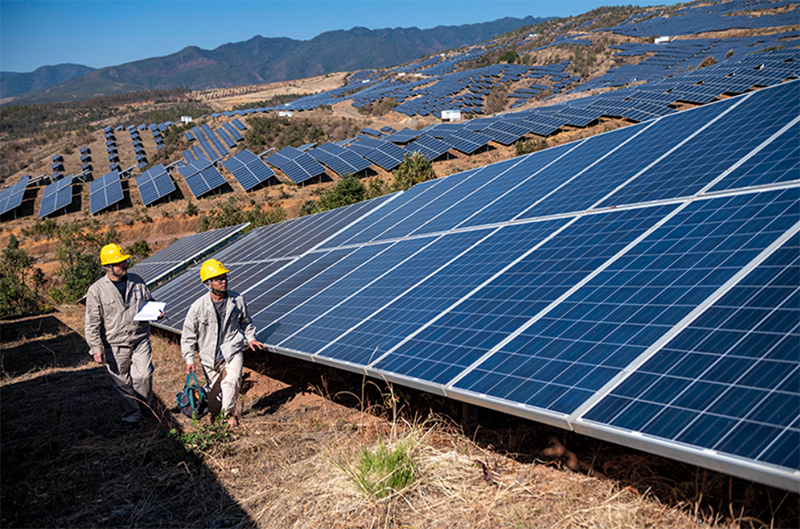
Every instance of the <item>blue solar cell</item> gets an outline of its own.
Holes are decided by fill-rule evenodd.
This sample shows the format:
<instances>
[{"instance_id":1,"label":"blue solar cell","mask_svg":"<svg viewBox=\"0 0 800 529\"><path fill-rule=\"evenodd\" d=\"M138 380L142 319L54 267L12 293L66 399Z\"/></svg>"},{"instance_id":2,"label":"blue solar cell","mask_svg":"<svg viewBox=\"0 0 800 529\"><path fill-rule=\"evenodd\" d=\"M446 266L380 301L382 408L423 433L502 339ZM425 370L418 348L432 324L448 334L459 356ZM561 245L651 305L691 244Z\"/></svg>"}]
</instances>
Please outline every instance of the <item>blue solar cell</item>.
<instances>
[{"instance_id":1,"label":"blue solar cell","mask_svg":"<svg viewBox=\"0 0 800 529\"><path fill-rule=\"evenodd\" d=\"M271 326L266 333L258 333L261 340L271 344L279 343L336 304L352 295L367 283L398 264L410 253L428 244L429 240L416 239L393 244L379 244L361 247L288 295L253 317L254 323L262 322L261 327Z\"/></svg>"},{"instance_id":2,"label":"blue solar cell","mask_svg":"<svg viewBox=\"0 0 800 529\"><path fill-rule=\"evenodd\" d=\"M795 439L799 432L796 415L800 401L800 388L796 382L800 373L797 352L800 348L800 284L796 275L800 265L800 239L795 235L681 332L584 415L583 420L636 431L709 450L717 450L791 469L800 467L796 444L784 444L787 439ZM770 429L774 432L754 436L747 433L761 428Z\"/></svg>"},{"instance_id":3,"label":"blue solar cell","mask_svg":"<svg viewBox=\"0 0 800 529\"><path fill-rule=\"evenodd\" d=\"M197 198L226 184L225 180L219 172L216 167L212 165L185 178L187 184L190 188L193 195Z\"/></svg>"},{"instance_id":4,"label":"blue solar cell","mask_svg":"<svg viewBox=\"0 0 800 529\"><path fill-rule=\"evenodd\" d=\"M641 130L642 125L634 125L587 139L556 147L557 151L550 149L530 154L524 162L508 173L509 182L503 189L502 194L486 200L483 206L459 225L461 227L508 221L520 215L556 189L570 178L578 174L588 166L621 145ZM553 159L553 153L559 156Z\"/></svg>"},{"instance_id":5,"label":"blue solar cell","mask_svg":"<svg viewBox=\"0 0 800 529\"><path fill-rule=\"evenodd\" d=\"M645 210L628 211L599 216L588 216L578 219L539 248L535 245L554 230L534 237L530 244L523 240L518 241L526 252L522 259L507 266L499 276L478 290L389 354L375 368L402 375L421 378L437 383L446 383L516 331L538 313L585 279L592 272L623 249L676 207L662 206ZM491 254L484 257L491 263Z\"/></svg>"},{"instance_id":6,"label":"blue solar cell","mask_svg":"<svg viewBox=\"0 0 800 529\"><path fill-rule=\"evenodd\" d=\"M558 413L569 414L626 367L782 234L798 219L799 189L792 189L693 202L547 313L536 319L455 384L463 390L481 393Z\"/></svg>"},{"instance_id":7,"label":"blue solar cell","mask_svg":"<svg viewBox=\"0 0 800 529\"><path fill-rule=\"evenodd\" d=\"M4 214L20 206L28 183L30 180L30 175L25 175L15 184L1 191L0 192L0 215Z\"/></svg>"},{"instance_id":8,"label":"blue solar cell","mask_svg":"<svg viewBox=\"0 0 800 529\"><path fill-rule=\"evenodd\" d=\"M728 114L702 131L688 143L601 203L600 206L605 206L648 201L695 194L781 128L800 114L800 101L797 96L800 80L757 91L736 99L736 106L731 105ZM757 121L761 126L753 128Z\"/></svg>"},{"instance_id":9,"label":"blue solar cell","mask_svg":"<svg viewBox=\"0 0 800 529\"><path fill-rule=\"evenodd\" d=\"M275 174L268 166L256 156L248 150L244 150L228 160L223 162L223 166L230 171L246 191L251 189L261 183L270 179Z\"/></svg>"},{"instance_id":10,"label":"blue solar cell","mask_svg":"<svg viewBox=\"0 0 800 529\"><path fill-rule=\"evenodd\" d=\"M525 253L566 221L561 220L505 227L501 229L487 229L445 235L385 276L361 291L358 295L342 304L311 327L329 328L328 336L336 338L314 344L314 352L325 357L366 365L376 361L410 334L418 330L471 291ZM304 330L295 336L303 338L308 332ZM293 343L294 337L285 343Z\"/></svg>"},{"instance_id":11,"label":"blue solar cell","mask_svg":"<svg viewBox=\"0 0 800 529\"><path fill-rule=\"evenodd\" d=\"M286 147L264 159L266 162L280 169L295 183L300 183L325 173L325 168L307 153L288 147Z\"/></svg>"},{"instance_id":12,"label":"blue solar cell","mask_svg":"<svg viewBox=\"0 0 800 529\"><path fill-rule=\"evenodd\" d=\"M65 208L71 204L73 198L71 185L74 176L70 174L46 186L43 192L39 212L39 218L45 217L61 209Z\"/></svg>"},{"instance_id":13,"label":"blue solar cell","mask_svg":"<svg viewBox=\"0 0 800 529\"><path fill-rule=\"evenodd\" d=\"M135 177L136 184L138 188L144 207L170 194L176 189L174 184L162 164L157 165Z\"/></svg>"},{"instance_id":14,"label":"blue solar cell","mask_svg":"<svg viewBox=\"0 0 800 529\"><path fill-rule=\"evenodd\" d=\"M722 180L712 187L711 191L724 190L784 182L798 179L800 174L800 124L795 123L778 137L740 166L725 176Z\"/></svg>"},{"instance_id":15,"label":"blue solar cell","mask_svg":"<svg viewBox=\"0 0 800 529\"><path fill-rule=\"evenodd\" d=\"M119 175L119 172L115 170L108 173L99 179L95 180L90 183L90 210L91 214L95 214L119 202L124 198Z\"/></svg>"}]
</instances>

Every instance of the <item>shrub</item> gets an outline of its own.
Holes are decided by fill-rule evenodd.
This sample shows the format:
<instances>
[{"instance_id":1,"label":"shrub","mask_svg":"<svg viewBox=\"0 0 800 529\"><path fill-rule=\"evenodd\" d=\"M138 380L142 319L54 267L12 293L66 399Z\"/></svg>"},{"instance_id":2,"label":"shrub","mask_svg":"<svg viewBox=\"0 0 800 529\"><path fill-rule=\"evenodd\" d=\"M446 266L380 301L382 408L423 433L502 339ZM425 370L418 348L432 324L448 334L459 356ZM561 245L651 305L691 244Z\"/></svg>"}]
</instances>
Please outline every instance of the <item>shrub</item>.
<instances>
[{"instance_id":1,"label":"shrub","mask_svg":"<svg viewBox=\"0 0 800 529\"><path fill-rule=\"evenodd\" d=\"M99 260L99 255L101 247L111 242L115 242L118 236L113 226L105 232L101 234L99 222L95 221L86 228L81 227L77 222L69 222L59 225L55 234L57 241L55 253L55 259L59 264L59 268L55 274L56 285L49 292L51 298L57 303L72 303L83 297L91 284L101 277L106 273Z\"/></svg>"},{"instance_id":2,"label":"shrub","mask_svg":"<svg viewBox=\"0 0 800 529\"><path fill-rule=\"evenodd\" d=\"M0 317L16 316L39 312L42 307L42 297L41 292L44 282L44 277L41 269L32 266L37 261L19 247L19 240L12 234L6 248L0 252Z\"/></svg>"},{"instance_id":3,"label":"shrub","mask_svg":"<svg viewBox=\"0 0 800 529\"><path fill-rule=\"evenodd\" d=\"M406 190L410 189L415 184L429 180L435 179L436 176L431 162L421 152L415 152L410 154L406 153L402 162L393 172L394 180L393 191Z\"/></svg>"},{"instance_id":4,"label":"shrub","mask_svg":"<svg viewBox=\"0 0 800 529\"><path fill-rule=\"evenodd\" d=\"M243 210L238 204L237 197L231 196L227 201L217 208L213 208L208 214L201 214L198 231L205 231L251 222L244 232L269 224L280 222L286 219L286 212L282 207L269 205L265 209L259 204L255 204L250 210Z\"/></svg>"},{"instance_id":5,"label":"shrub","mask_svg":"<svg viewBox=\"0 0 800 529\"><path fill-rule=\"evenodd\" d=\"M190 216L194 216L198 214L198 210L197 206L193 203L191 199L189 199L187 203L186 210L186 215Z\"/></svg>"},{"instance_id":6,"label":"shrub","mask_svg":"<svg viewBox=\"0 0 800 529\"><path fill-rule=\"evenodd\" d=\"M514 144L516 156L524 155L541 150L546 148L546 141L543 139L539 140L522 140L518 141Z\"/></svg>"}]
</instances>

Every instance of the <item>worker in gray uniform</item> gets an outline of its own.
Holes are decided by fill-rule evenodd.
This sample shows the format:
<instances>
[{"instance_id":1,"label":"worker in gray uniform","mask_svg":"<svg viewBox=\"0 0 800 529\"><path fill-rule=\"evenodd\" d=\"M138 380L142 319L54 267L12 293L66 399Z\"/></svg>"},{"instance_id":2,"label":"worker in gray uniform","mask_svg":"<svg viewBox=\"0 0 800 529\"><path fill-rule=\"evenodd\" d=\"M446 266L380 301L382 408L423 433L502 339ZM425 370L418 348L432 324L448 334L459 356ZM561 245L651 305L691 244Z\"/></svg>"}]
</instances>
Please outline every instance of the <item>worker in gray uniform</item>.
<instances>
[{"instance_id":1,"label":"worker in gray uniform","mask_svg":"<svg viewBox=\"0 0 800 529\"><path fill-rule=\"evenodd\" d=\"M152 378L154 370L150 340L150 325L148 321L134 321L134 317L147 302L154 299L145 282L137 275L127 273L129 257L118 244L108 244L101 249L100 260L108 273L91 285L86 295L85 338L90 348L89 353L97 363L105 363L121 408L123 425L127 429L137 428L142 418L142 412L150 406L152 395Z\"/></svg>"},{"instance_id":2,"label":"worker in gray uniform","mask_svg":"<svg viewBox=\"0 0 800 529\"><path fill-rule=\"evenodd\" d=\"M181 351L186 363L187 374L194 371L194 352L196 348L206 378L208 403L212 419L222 412L229 416L228 423L230 427L238 426L236 405L242 381L242 372L245 348L264 349L265 345L256 339L256 330L249 317L244 298L238 293L228 289L228 271L219 260L208 259L201 265L200 274L201 281L209 290L191 305L184 322L181 339Z\"/></svg>"}]
</instances>

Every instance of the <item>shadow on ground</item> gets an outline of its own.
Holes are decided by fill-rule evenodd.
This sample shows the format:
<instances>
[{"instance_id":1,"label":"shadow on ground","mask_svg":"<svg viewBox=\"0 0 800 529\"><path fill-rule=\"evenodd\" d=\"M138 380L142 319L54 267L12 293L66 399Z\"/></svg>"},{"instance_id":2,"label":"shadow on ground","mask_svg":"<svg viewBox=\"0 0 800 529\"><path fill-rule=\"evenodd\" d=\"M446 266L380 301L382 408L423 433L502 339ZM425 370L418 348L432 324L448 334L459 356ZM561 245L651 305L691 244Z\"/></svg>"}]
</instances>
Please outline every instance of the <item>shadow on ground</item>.
<instances>
[{"instance_id":1,"label":"shadow on ground","mask_svg":"<svg viewBox=\"0 0 800 529\"><path fill-rule=\"evenodd\" d=\"M71 349L80 336L75 333L60 334L49 316L43 316L36 328L45 335L57 333L58 338L43 338L46 343L59 342L64 345L47 366L37 359L36 372L14 379L6 375L1 385L0 444L0 526L5 527L240 527L253 525L248 516L232 498L211 470L181 444L170 431L176 409L169 409L160 401L154 404L155 409L137 430L125 431L119 421L119 412L105 368L87 362L84 343L78 350ZM45 346L33 340L2 352L15 356ZM19 326L3 322L3 338ZM21 365L16 371L30 371L30 365Z\"/></svg>"}]
</instances>

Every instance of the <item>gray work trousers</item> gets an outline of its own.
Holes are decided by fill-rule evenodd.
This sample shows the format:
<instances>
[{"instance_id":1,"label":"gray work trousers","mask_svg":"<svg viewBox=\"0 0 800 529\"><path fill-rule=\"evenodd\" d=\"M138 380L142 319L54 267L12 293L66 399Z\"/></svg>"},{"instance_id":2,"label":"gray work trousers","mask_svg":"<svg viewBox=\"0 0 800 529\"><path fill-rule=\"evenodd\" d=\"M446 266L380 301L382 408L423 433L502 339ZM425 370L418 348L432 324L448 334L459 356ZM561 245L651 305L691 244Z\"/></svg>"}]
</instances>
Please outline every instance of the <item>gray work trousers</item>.
<instances>
[{"instance_id":1,"label":"gray work trousers","mask_svg":"<svg viewBox=\"0 0 800 529\"><path fill-rule=\"evenodd\" d=\"M223 360L216 363L214 367L210 369L203 364L203 370L207 382L206 387L209 410L212 416L217 416L223 409L231 417L236 414L236 405L242 381L242 372L244 356L241 352L232 355L229 362ZM226 373L223 378L223 368Z\"/></svg>"},{"instance_id":2,"label":"gray work trousers","mask_svg":"<svg viewBox=\"0 0 800 529\"><path fill-rule=\"evenodd\" d=\"M132 347L117 347L113 346L105 351L106 366L121 408L123 421L133 423L140 421L142 417L141 405L151 406L152 390L152 377L155 369L152 363L152 352L149 338L145 338Z\"/></svg>"}]
</instances>

